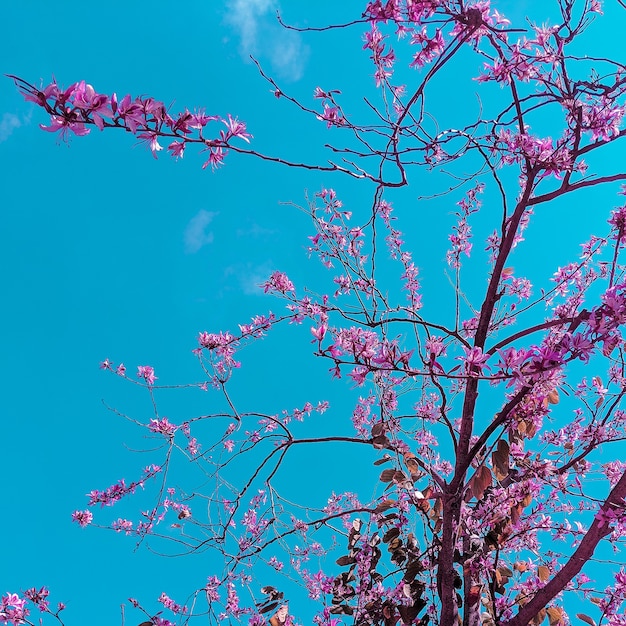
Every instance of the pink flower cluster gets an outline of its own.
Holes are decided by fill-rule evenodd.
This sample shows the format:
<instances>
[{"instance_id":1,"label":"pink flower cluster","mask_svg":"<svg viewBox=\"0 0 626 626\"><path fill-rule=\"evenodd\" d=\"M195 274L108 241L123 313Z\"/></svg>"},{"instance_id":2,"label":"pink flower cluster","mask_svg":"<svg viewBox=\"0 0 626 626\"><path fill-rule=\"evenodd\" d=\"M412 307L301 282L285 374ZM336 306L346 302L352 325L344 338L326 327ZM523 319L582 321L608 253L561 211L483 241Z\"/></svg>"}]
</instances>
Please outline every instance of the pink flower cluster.
<instances>
[{"instance_id":1,"label":"pink flower cluster","mask_svg":"<svg viewBox=\"0 0 626 626\"><path fill-rule=\"evenodd\" d=\"M99 502L102 507L113 505L127 495L134 493L139 486L143 488L146 480L155 476L163 469L157 465L152 465L145 468L143 472L143 477L139 480L126 485L124 479L120 480L115 484L103 491L93 490L88 494L89 499L88 506L93 506ZM82 526L89 524L91 520L87 520L85 513L80 511L73 514L73 520L77 522Z\"/></svg>"},{"instance_id":2,"label":"pink flower cluster","mask_svg":"<svg viewBox=\"0 0 626 626\"><path fill-rule=\"evenodd\" d=\"M203 110L192 112L185 110L172 116L164 103L149 97L135 97L126 94L120 100L114 92L111 96L97 93L93 87L84 81L77 82L64 89L55 82L39 89L16 77L12 77L24 95L25 99L42 107L50 114L50 126L41 125L42 129L51 132L59 132L62 139L67 139L69 134L84 136L90 132L89 125L94 125L101 130L107 127L123 128L147 144L154 157L163 149L158 138L165 138L170 141L167 149L173 157L181 158L188 143L200 144L209 154L203 166L215 168L222 164L233 139L241 139L248 143L251 136L247 131L245 124L229 115L225 118L207 115ZM210 122L217 122L226 127L210 139L203 136Z\"/></svg>"},{"instance_id":3,"label":"pink flower cluster","mask_svg":"<svg viewBox=\"0 0 626 626\"><path fill-rule=\"evenodd\" d=\"M0 599L0 624L18 626L24 623L29 613L29 609L25 606L26 600L15 593L7 593Z\"/></svg>"}]
</instances>

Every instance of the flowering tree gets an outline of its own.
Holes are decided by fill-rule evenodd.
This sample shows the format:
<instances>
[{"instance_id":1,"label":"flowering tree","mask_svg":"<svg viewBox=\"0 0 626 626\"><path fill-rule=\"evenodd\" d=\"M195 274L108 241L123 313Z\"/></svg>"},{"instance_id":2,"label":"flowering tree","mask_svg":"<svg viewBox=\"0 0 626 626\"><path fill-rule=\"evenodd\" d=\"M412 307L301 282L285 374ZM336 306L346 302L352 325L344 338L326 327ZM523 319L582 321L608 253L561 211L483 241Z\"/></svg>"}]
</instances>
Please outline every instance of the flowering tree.
<instances>
[{"instance_id":1,"label":"flowering tree","mask_svg":"<svg viewBox=\"0 0 626 626\"><path fill-rule=\"evenodd\" d=\"M145 388L154 405L154 418L136 425L163 443L142 476L89 493L88 507L113 506L141 487L154 488L154 506L133 518L99 522L89 508L75 511L72 518L83 527L98 523L143 541L168 539L187 552L210 548L223 556L222 564L182 605L162 594L163 610L155 614L130 601L145 617L142 626L209 620L279 625L301 619L298 606L286 603L298 582L319 605L315 623L482 625L626 624L626 571L616 555L605 561L600 584L588 565L607 543L616 553L626 534L626 465L617 454L626 423L620 404L626 389L624 341L619 327L626 321L626 282L621 257L626 241L626 205L607 210L606 232L589 234L578 257L534 287L527 275L532 243L523 239L533 213L594 188L626 181L626 166L601 158L624 134L626 68L614 60L594 57L584 31L603 12L597 0L559 0L557 18L550 24L512 24L486 1L438 0L374 0L354 22L333 27L364 29L364 49L373 62L377 101L368 98L374 121L353 120L338 90L316 88L314 105L295 100L265 73L276 95L318 119L336 138L328 163L292 162L254 149L242 121L185 110L176 114L154 98L100 94L84 80L62 89L56 82L41 88L13 76L24 96L51 115L46 131L82 137L92 129L123 129L145 142L155 157L163 149L178 159L195 143L205 155L203 167L219 168L232 151L294 167L334 172L354 178L373 188L370 207L347 210L333 189L321 189L305 206L315 228L307 248L330 272L330 285L322 296L293 283L283 271L274 271L261 288L285 303L282 314L262 313L232 331L200 332L195 350L204 377L192 386L211 394L217 410L175 424L158 411L159 382L152 366L141 365L134 374L106 359L101 367ZM324 400L269 415L245 409L230 392L243 348L290 322L310 327L313 356L328 362L329 375L359 392L348 429L339 414L330 433L320 433L313 418L330 408ZM430 259L413 258L422 214L403 236L393 210L394 192L421 171L451 177L453 184L444 197L456 211L447 254L451 298L444 308L422 300L417 265L434 272ZM355 449L355 461L381 466L376 480L365 479L360 493L339 490L341 477L322 507L284 497L279 487L284 468L305 444L317 446L321 454L345 444ZM480 115L468 121L461 110L430 110L427 96L469 66L481 95ZM62 613L49 608L46 588L4 595L0 608L0 623L28 623L31 604L62 622ZM185 489L168 478L183 458L204 478L204 490ZM474 221L490 223L484 257L470 258ZM592 54L576 55L582 42Z\"/></svg>"}]
</instances>

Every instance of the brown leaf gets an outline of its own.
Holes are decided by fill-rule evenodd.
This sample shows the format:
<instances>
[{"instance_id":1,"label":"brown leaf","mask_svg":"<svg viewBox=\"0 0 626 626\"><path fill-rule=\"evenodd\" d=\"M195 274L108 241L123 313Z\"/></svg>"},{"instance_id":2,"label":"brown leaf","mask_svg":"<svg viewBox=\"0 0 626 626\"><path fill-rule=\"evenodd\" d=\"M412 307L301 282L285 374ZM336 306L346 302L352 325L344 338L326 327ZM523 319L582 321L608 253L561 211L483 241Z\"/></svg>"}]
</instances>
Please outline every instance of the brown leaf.
<instances>
[{"instance_id":1,"label":"brown leaf","mask_svg":"<svg viewBox=\"0 0 626 626\"><path fill-rule=\"evenodd\" d=\"M153 622L151 621L145 621L138 625L139 626L153 626Z\"/></svg>"},{"instance_id":2,"label":"brown leaf","mask_svg":"<svg viewBox=\"0 0 626 626\"><path fill-rule=\"evenodd\" d=\"M397 527L393 527L386 531L386 532L383 537L383 542L386 543L399 536L401 530Z\"/></svg>"},{"instance_id":3,"label":"brown leaf","mask_svg":"<svg viewBox=\"0 0 626 626\"><path fill-rule=\"evenodd\" d=\"M492 454L492 462L496 478L500 481L507 477L510 471L509 456L509 444L504 440L502 439L498 441L496 449Z\"/></svg>"},{"instance_id":4,"label":"brown leaf","mask_svg":"<svg viewBox=\"0 0 626 626\"><path fill-rule=\"evenodd\" d=\"M548 403L553 404L558 404L559 402L559 394L558 389L555 388L555 389L549 392L547 396Z\"/></svg>"},{"instance_id":5,"label":"brown leaf","mask_svg":"<svg viewBox=\"0 0 626 626\"><path fill-rule=\"evenodd\" d=\"M564 623L563 614L563 610L559 607L549 607L547 610L548 617L550 626L560 626Z\"/></svg>"},{"instance_id":6,"label":"brown leaf","mask_svg":"<svg viewBox=\"0 0 626 626\"><path fill-rule=\"evenodd\" d=\"M544 565L540 565L537 569L537 574L539 578L542 582L545 582L549 579L550 575L550 569L546 566Z\"/></svg>"},{"instance_id":7,"label":"brown leaf","mask_svg":"<svg viewBox=\"0 0 626 626\"><path fill-rule=\"evenodd\" d=\"M523 498L520 503L521 507L523 508L528 506L532 503L533 499L532 495L530 494L529 494Z\"/></svg>"},{"instance_id":8,"label":"brown leaf","mask_svg":"<svg viewBox=\"0 0 626 626\"><path fill-rule=\"evenodd\" d=\"M272 603L271 603L266 606L262 607L259 609L259 613L262 614L269 612L273 610L278 606L278 602L274 602Z\"/></svg>"},{"instance_id":9,"label":"brown leaf","mask_svg":"<svg viewBox=\"0 0 626 626\"><path fill-rule=\"evenodd\" d=\"M375 424L374 424L371 430L372 437L375 438L379 436L384 434L384 424L383 422L379 422Z\"/></svg>"},{"instance_id":10,"label":"brown leaf","mask_svg":"<svg viewBox=\"0 0 626 626\"><path fill-rule=\"evenodd\" d=\"M269 621L272 626L283 626L287 620L288 614L288 605L285 604L279 608L277 612L271 617Z\"/></svg>"},{"instance_id":11,"label":"brown leaf","mask_svg":"<svg viewBox=\"0 0 626 626\"><path fill-rule=\"evenodd\" d=\"M470 482L473 495L479 500L483 497L485 490L492 485L492 474L488 467L483 465L475 473Z\"/></svg>"},{"instance_id":12,"label":"brown leaf","mask_svg":"<svg viewBox=\"0 0 626 626\"><path fill-rule=\"evenodd\" d=\"M390 441L385 434L373 437L372 442L373 447L378 450L381 450L389 446Z\"/></svg>"},{"instance_id":13,"label":"brown leaf","mask_svg":"<svg viewBox=\"0 0 626 626\"><path fill-rule=\"evenodd\" d=\"M375 510L376 513L380 513L385 511L391 508L396 506L397 502L396 500L388 499L387 499L382 502L378 504Z\"/></svg>"},{"instance_id":14,"label":"brown leaf","mask_svg":"<svg viewBox=\"0 0 626 626\"><path fill-rule=\"evenodd\" d=\"M379 479L381 482L390 483L394 478L396 471L395 469L386 469L382 471L382 472Z\"/></svg>"},{"instance_id":15,"label":"brown leaf","mask_svg":"<svg viewBox=\"0 0 626 626\"><path fill-rule=\"evenodd\" d=\"M387 454L386 453L383 457L373 462L377 466L383 464L390 461L393 457Z\"/></svg>"},{"instance_id":16,"label":"brown leaf","mask_svg":"<svg viewBox=\"0 0 626 626\"><path fill-rule=\"evenodd\" d=\"M596 626L596 623L592 618L585 614L581 613L577 613L576 616L578 618L591 626Z\"/></svg>"},{"instance_id":17,"label":"brown leaf","mask_svg":"<svg viewBox=\"0 0 626 626\"><path fill-rule=\"evenodd\" d=\"M520 572L521 573L527 571L528 567L527 563L523 561L518 561L513 566L515 570Z\"/></svg>"}]
</instances>

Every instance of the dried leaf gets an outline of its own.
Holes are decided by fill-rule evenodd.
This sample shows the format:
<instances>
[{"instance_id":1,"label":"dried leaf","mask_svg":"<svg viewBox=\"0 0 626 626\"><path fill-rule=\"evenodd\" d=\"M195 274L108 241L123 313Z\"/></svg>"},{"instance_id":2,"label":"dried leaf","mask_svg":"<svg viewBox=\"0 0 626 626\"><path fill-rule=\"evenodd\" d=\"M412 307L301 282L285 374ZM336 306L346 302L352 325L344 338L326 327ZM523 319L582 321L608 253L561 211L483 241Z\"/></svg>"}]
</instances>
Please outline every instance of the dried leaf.
<instances>
[{"instance_id":1,"label":"dried leaf","mask_svg":"<svg viewBox=\"0 0 626 626\"><path fill-rule=\"evenodd\" d=\"M273 602L259 609L259 613L262 614L269 612L273 610L278 606L278 602Z\"/></svg>"},{"instance_id":2,"label":"dried leaf","mask_svg":"<svg viewBox=\"0 0 626 626\"><path fill-rule=\"evenodd\" d=\"M405 569L404 580L410 583L414 580L418 573L423 572L423 567L421 563L417 558L409 562Z\"/></svg>"},{"instance_id":3,"label":"dried leaf","mask_svg":"<svg viewBox=\"0 0 626 626\"><path fill-rule=\"evenodd\" d=\"M559 394L558 389L555 388L555 389L549 392L547 396L548 403L552 404L556 404L555 405L559 403Z\"/></svg>"},{"instance_id":4,"label":"dried leaf","mask_svg":"<svg viewBox=\"0 0 626 626\"><path fill-rule=\"evenodd\" d=\"M383 457L374 461L374 465L376 466L381 465L390 461L393 457L387 454L386 453Z\"/></svg>"},{"instance_id":5,"label":"dried leaf","mask_svg":"<svg viewBox=\"0 0 626 626\"><path fill-rule=\"evenodd\" d=\"M383 422L379 422L375 424L374 424L372 428L371 433L373 438L379 437L379 436L384 434L384 424Z\"/></svg>"},{"instance_id":6,"label":"dried leaf","mask_svg":"<svg viewBox=\"0 0 626 626\"><path fill-rule=\"evenodd\" d=\"M596 623L592 618L585 614L581 613L577 613L576 616L578 618L591 626L596 626Z\"/></svg>"},{"instance_id":7,"label":"dried leaf","mask_svg":"<svg viewBox=\"0 0 626 626\"><path fill-rule=\"evenodd\" d=\"M502 439L498 441L496 449L492 454L492 462L496 478L500 481L504 480L508 476L510 471L509 456L509 444L504 440Z\"/></svg>"},{"instance_id":8,"label":"dried leaf","mask_svg":"<svg viewBox=\"0 0 626 626\"><path fill-rule=\"evenodd\" d=\"M396 500L388 499L387 499L382 502L378 504L375 510L376 513L380 513L385 511L391 508L396 506L397 502Z\"/></svg>"},{"instance_id":9,"label":"dried leaf","mask_svg":"<svg viewBox=\"0 0 626 626\"><path fill-rule=\"evenodd\" d=\"M340 566L346 566L355 563L356 561L355 557L350 555L346 555L341 557L336 560L336 564Z\"/></svg>"},{"instance_id":10,"label":"dried leaf","mask_svg":"<svg viewBox=\"0 0 626 626\"><path fill-rule=\"evenodd\" d=\"M550 569L546 566L544 565L540 565L537 569L537 574L539 578L542 582L545 582L549 579L550 575Z\"/></svg>"},{"instance_id":11,"label":"dried leaf","mask_svg":"<svg viewBox=\"0 0 626 626\"><path fill-rule=\"evenodd\" d=\"M288 618L288 605L285 604L279 608L277 612L271 617L269 621L271 626L283 626Z\"/></svg>"},{"instance_id":12,"label":"dried leaf","mask_svg":"<svg viewBox=\"0 0 626 626\"><path fill-rule=\"evenodd\" d=\"M385 469L381 474L379 480L382 482L388 483L392 481L394 478L396 471L395 469Z\"/></svg>"},{"instance_id":13,"label":"dried leaf","mask_svg":"<svg viewBox=\"0 0 626 626\"><path fill-rule=\"evenodd\" d=\"M385 434L373 437L372 444L375 449L380 450L387 448L390 444L390 440Z\"/></svg>"},{"instance_id":14,"label":"dried leaf","mask_svg":"<svg viewBox=\"0 0 626 626\"><path fill-rule=\"evenodd\" d=\"M483 497L485 490L492 485L492 474L488 467L483 465L475 473L470 482L473 495L479 500Z\"/></svg>"},{"instance_id":15,"label":"dried leaf","mask_svg":"<svg viewBox=\"0 0 626 626\"><path fill-rule=\"evenodd\" d=\"M526 562L522 561L518 561L513 566L515 570L520 572L521 573L525 572L528 568L528 564Z\"/></svg>"},{"instance_id":16,"label":"dried leaf","mask_svg":"<svg viewBox=\"0 0 626 626\"><path fill-rule=\"evenodd\" d=\"M145 621L138 625L139 626L153 626L153 622L151 621Z\"/></svg>"},{"instance_id":17,"label":"dried leaf","mask_svg":"<svg viewBox=\"0 0 626 626\"><path fill-rule=\"evenodd\" d=\"M564 623L563 614L563 610L559 607L549 607L547 610L548 617L550 626L560 626Z\"/></svg>"},{"instance_id":18,"label":"dried leaf","mask_svg":"<svg viewBox=\"0 0 626 626\"><path fill-rule=\"evenodd\" d=\"M392 527L384 534L383 539L383 543L387 543L393 539L398 537L400 533L400 529L397 527Z\"/></svg>"}]
</instances>

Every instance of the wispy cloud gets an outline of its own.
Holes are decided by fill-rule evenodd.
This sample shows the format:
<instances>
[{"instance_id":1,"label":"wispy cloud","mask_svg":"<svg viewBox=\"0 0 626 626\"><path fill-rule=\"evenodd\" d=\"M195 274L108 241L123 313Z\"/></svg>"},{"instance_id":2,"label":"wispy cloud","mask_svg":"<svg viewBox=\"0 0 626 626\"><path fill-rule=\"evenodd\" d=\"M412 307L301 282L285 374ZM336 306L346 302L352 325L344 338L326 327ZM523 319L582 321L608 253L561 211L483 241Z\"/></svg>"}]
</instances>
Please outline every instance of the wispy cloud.
<instances>
[{"instance_id":1,"label":"wispy cloud","mask_svg":"<svg viewBox=\"0 0 626 626\"><path fill-rule=\"evenodd\" d=\"M308 48L303 42L299 33L285 29L276 21L276 11L280 8L277 0L229 0L227 7L228 13L225 21L236 29L240 44L239 49L242 56L246 59L251 55L256 57L260 60L267 59L273 71L281 78L292 81L297 81L302 76L309 52Z\"/></svg>"},{"instance_id":2,"label":"wispy cloud","mask_svg":"<svg viewBox=\"0 0 626 626\"><path fill-rule=\"evenodd\" d=\"M240 38L240 48L242 53L247 55L252 54L258 54L258 34L260 23L267 14L276 12L276 3L272 0L231 0L228 4L229 12L227 16L226 21L235 27Z\"/></svg>"},{"instance_id":3,"label":"wispy cloud","mask_svg":"<svg viewBox=\"0 0 626 626\"><path fill-rule=\"evenodd\" d=\"M242 293L246 295L263 295L263 289L258 287L268 279L273 269L274 269L269 261L256 266L250 263L246 264L239 264L227 267L224 272L225 279L233 277Z\"/></svg>"},{"instance_id":4,"label":"wispy cloud","mask_svg":"<svg viewBox=\"0 0 626 626\"><path fill-rule=\"evenodd\" d=\"M244 228L240 228L236 230L236 237L266 238L272 235L278 231L266 228L256 223L252 223L249 227Z\"/></svg>"},{"instance_id":5,"label":"wispy cloud","mask_svg":"<svg viewBox=\"0 0 626 626\"><path fill-rule=\"evenodd\" d=\"M4 113L0 121L0 143L6 141L10 136L16 128L22 127L22 122L17 115L10 113Z\"/></svg>"},{"instance_id":6,"label":"wispy cloud","mask_svg":"<svg viewBox=\"0 0 626 626\"><path fill-rule=\"evenodd\" d=\"M218 213L209 211L202 209L189 221L184 233L184 238L185 250L189 255L197 252L204 246L212 243L214 238L213 232L206 229Z\"/></svg>"}]
</instances>

